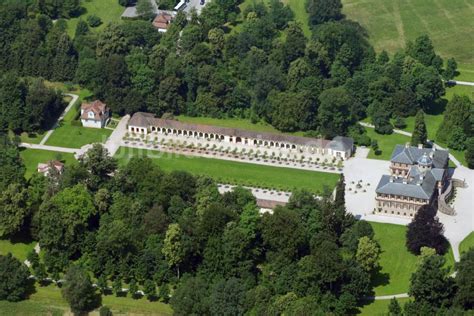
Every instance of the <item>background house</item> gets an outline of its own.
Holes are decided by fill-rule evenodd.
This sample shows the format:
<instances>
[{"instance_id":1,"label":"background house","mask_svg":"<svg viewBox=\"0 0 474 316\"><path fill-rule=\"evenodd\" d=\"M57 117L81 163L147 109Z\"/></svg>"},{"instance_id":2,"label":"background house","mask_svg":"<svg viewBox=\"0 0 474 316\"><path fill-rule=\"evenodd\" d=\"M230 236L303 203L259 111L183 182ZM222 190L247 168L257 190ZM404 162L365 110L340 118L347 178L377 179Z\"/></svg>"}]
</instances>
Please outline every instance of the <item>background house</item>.
<instances>
[{"instance_id":1,"label":"background house","mask_svg":"<svg viewBox=\"0 0 474 316\"><path fill-rule=\"evenodd\" d=\"M83 126L86 127L98 128L102 128L106 126L110 118L110 113L109 109L105 104L98 100L91 103L83 103L81 106L81 121Z\"/></svg>"}]
</instances>

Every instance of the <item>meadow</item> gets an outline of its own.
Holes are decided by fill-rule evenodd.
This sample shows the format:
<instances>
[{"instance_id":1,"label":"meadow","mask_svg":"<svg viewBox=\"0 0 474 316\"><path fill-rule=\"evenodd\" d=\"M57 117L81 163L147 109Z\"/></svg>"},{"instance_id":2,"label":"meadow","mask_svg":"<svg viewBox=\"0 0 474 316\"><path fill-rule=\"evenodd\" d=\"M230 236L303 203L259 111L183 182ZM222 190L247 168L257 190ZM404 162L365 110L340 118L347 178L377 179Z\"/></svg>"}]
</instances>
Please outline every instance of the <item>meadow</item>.
<instances>
[{"instance_id":1,"label":"meadow","mask_svg":"<svg viewBox=\"0 0 474 316\"><path fill-rule=\"evenodd\" d=\"M320 193L325 186L332 190L337 183L339 178L339 174L294 169L282 167L277 167L207 158L164 153L155 151L121 147L118 151L115 156L123 166L129 159L135 156L141 157L145 156L149 157L162 169L166 171L174 171L178 170L190 172L195 175L206 175L214 179L218 182L223 183L283 190L306 189L315 193Z\"/></svg>"},{"instance_id":2,"label":"meadow","mask_svg":"<svg viewBox=\"0 0 474 316\"><path fill-rule=\"evenodd\" d=\"M473 52L474 34L474 21L472 17L474 13L474 4L468 1L460 0L368 0L364 1L356 0L342 0L343 6L343 12L347 17L360 23L368 32L370 41L378 52L383 50L392 53L404 48L406 42L424 34L428 34L432 40L436 51L444 58L454 57L459 64L460 80L474 81L474 56Z\"/></svg>"}]
</instances>

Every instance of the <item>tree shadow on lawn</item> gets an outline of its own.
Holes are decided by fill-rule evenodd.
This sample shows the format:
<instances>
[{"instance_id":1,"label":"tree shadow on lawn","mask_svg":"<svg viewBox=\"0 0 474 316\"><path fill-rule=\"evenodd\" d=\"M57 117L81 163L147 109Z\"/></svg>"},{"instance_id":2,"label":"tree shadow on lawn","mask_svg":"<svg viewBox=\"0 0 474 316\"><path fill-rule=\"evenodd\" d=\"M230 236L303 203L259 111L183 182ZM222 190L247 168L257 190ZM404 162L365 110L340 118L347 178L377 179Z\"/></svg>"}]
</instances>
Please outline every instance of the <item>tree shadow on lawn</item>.
<instances>
[{"instance_id":1,"label":"tree shadow on lawn","mask_svg":"<svg viewBox=\"0 0 474 316\"><path fill-rule=\"evenodd\" d=\"M375 288L380 286L384 286L389 284L390 282L390 274L388 273L382 273L381 270L383 268L379 267L377 270L372 273L371 278L371 285ZM371 293L375 296L375 292Z\"/></svg>"}]
</instances>

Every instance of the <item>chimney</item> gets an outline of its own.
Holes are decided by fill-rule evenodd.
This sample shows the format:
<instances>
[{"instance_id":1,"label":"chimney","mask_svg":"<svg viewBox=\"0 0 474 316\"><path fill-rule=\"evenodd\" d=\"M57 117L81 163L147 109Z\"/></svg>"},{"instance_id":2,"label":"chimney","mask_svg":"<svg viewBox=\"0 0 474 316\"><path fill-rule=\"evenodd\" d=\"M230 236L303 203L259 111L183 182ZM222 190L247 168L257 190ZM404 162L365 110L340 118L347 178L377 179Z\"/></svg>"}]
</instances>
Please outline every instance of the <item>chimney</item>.
<instances>
[{"instance_id":1,"label":"chimney","mask_svg":"<svg viewBox=\"0 0 474 316\"><path fill-rule=\"evenodd\" d=\"M421 149L423 149L423 144L418 144L418 148Z\"/></svg>"},{"instance_id":2,"label":"chimney","mask_svg":"<svg viewBox=\"0 0 474 316\"><path fill-rule=\"evenodd\" d=\"M390 176L389 182L392 183L394 182L394 177L392 176Z\"/></svg>"},{"instance_id":3,"label":"chimney","mask_svg":"<svg viewBox=\"0 0 474 316\"><path fill-rule=\"evenodd\" d=\"M405 144L405 148L409 148L410 147L410 143L408 142L406 143Z\"/></svg>"},{"instance_id":4,"label":"chimney","mask_svg":"<svg viewBox=\"0 0 474 316\"><path fill-rule=\"evenodd\" d=\"M403 178L402 182L404 183L402 184L407 184L407 178Z\"/></svg>"}]
</instances>

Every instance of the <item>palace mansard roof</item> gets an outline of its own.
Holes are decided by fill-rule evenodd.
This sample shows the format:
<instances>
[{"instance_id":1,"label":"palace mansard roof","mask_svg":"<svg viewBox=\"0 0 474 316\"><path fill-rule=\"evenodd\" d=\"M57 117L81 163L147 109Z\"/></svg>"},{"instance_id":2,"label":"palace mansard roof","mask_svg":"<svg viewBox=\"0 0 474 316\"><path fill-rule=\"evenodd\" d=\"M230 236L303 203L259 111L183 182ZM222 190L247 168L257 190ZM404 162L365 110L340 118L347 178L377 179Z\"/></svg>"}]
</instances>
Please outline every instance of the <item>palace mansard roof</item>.
<instances>
[{"instance_id":1,"label":"palace mansard roof","mask_svg":"<svg viewBox=\"0 0 474 316\"><path fill-rule=\"evenodd\" d=\"M391 157L391 163L399 163L411 165L417 164L420 162L424 162L428 160L431 160L434 168L440 168L442 169L446 167L449 159L449 155L448 151L428 148L420 148L412 146L396 145Z\"/></svg>"}]
</instances>

